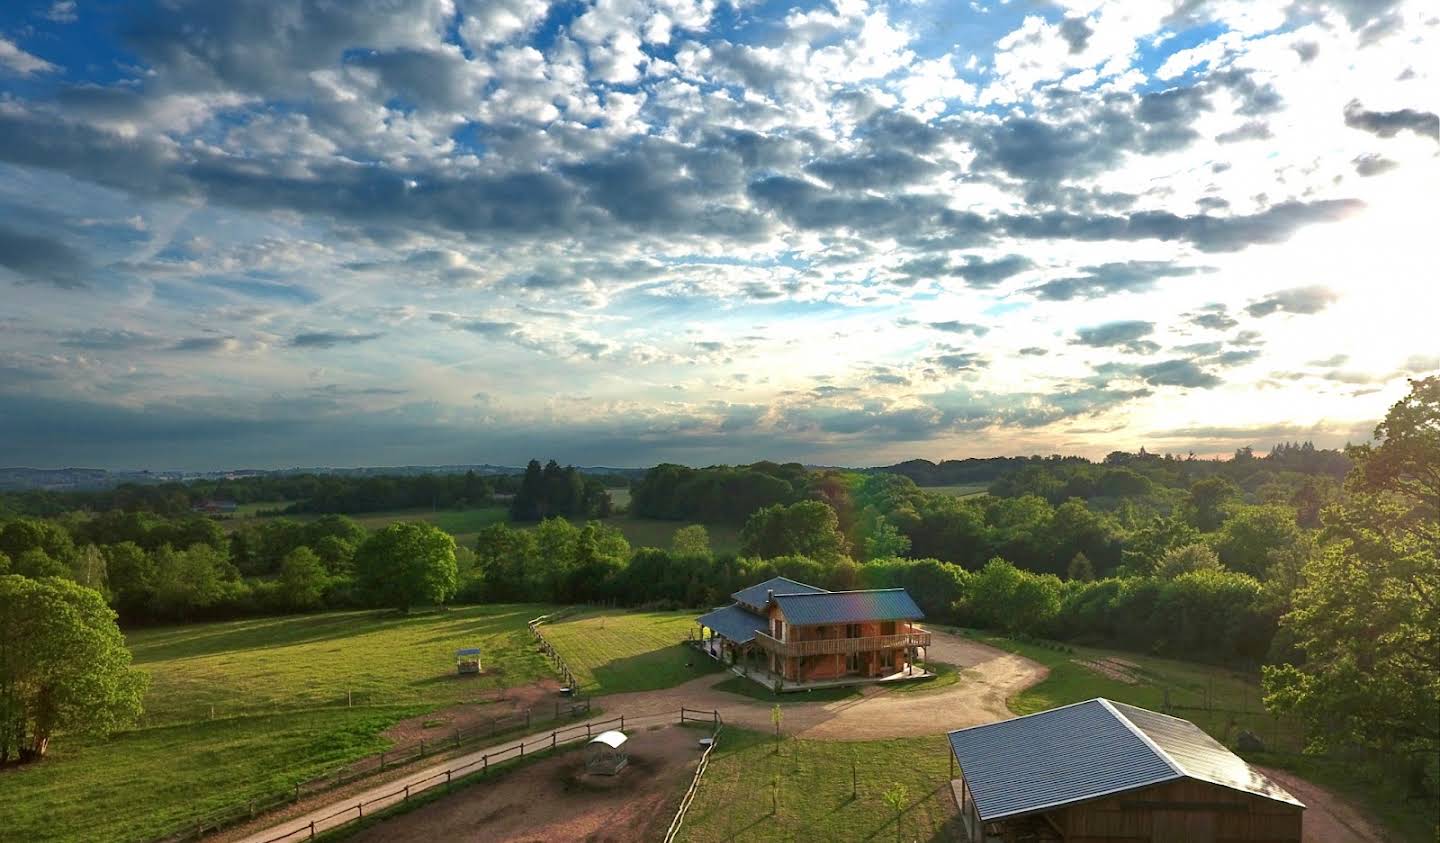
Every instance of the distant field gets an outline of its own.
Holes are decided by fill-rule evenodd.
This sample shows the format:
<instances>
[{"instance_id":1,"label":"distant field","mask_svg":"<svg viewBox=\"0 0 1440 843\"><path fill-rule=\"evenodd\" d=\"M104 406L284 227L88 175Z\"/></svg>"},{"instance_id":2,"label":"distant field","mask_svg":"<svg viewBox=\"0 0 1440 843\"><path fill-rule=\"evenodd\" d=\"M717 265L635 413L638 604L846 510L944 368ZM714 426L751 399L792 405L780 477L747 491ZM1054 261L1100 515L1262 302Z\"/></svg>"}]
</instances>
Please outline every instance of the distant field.
<instances>
[{"instance_id":1,"label":"distant field","mask_svg":"<svg viewBox=\"0 0 1440 843\"><path fill-rule=\"evenodd\" d=\"M698 657L679 643L694 626L695 611L680 612L600 612L564 620L542 628L543 634L561 654L586 692L599 694L667 688L721 669L713 660Z\"/></svg>"},{"instance_id":2,"label":"distant field","mask_svg":"<svg viewBox=\"0 0 1440 843\"><path fill-rule=\"evenodd\" d=\"M957 485L929 486L921 487L924 491L937 494L944 494L962 498L986 494L989 484L959 484Z\"/></svg>"},{"instance_id":3,"label":"distant field","mask_svg":"<svg viewBox=\"0 0 1440 843\"><path fill-rule=\"evenodd\" d=\"M730 841L862 841L959 839L952 826L956 810L949 789L948 745L944 736L869 742L827 742L785 738L777 755L773 735L726 726L678 838L691 843ZM904 785L908 795L896 832L896 817L881 795L897 783ZM778 795L772 814L772 784L778 783ZM852 762L856 784L852 799Z\"/></svg>"},{"instance_id":4,"label":"distant field","mask_svg":"<svg viewBox=\"0 0 1440 843\"><path fill-rule=\"evenodd\" d=\"M525 621L548 610L542 605L498 605L458 608L447 612L403 617L377 612L347 612L144 630L127 636L138 666L152 675L143 728L106 741L58 736L46 761L0 774L0 840L143 841L153 839L202 814L260 796L385 748L381 732L401 719L474 697L479 691L528 683L551 673L529 640ZM461 680L454 676L453 650L464 645L481 647L490 676ZM355 708L342 707L346 691L352 691Z\"/></svg>"},{"instance_id":5,"label":"distant field","mask_svg":"<svg viewBox=\"0 0 1440 843\"><path fill-rule=\"evenodd\" d=\"M631 498L631 490L628 488L611 488L607 490L611 500L612 506L617 509L624 508L628 508Z\"/></svg>"}]
</instances>

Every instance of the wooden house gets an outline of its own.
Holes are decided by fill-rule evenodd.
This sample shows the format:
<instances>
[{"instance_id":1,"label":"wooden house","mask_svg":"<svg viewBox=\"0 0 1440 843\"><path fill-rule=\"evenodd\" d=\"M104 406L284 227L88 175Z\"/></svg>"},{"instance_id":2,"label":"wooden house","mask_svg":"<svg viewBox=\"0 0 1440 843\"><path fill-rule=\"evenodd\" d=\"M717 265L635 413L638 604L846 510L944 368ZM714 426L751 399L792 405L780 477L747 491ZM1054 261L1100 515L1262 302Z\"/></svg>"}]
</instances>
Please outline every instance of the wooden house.
<instances>
[{"instance_id":1,"label":"wooden house","mask_svg":"<svg viewBox=\"0 0 1440 843\"><path fill-rule=\"evenodd\" d=\"M961 816L961 840L967 843L1233 843L1300 843L1304 805L1189 721L1104 699L1096 699L1001 722L950 732L952 788Z\"/></svg>"},{"instance_id":2,"label":"wooden house","mask_svg":"<svg viewBox=\"0 0 1440 843\"><path fill-rule=\"evenodd\" d=\"M698 617L704 649L714 657L741 667L760 681L777 683L784 689L796 689L817 683L833 684L914 675L913 662L921 649L930 646L931 633L914 626L924 615L904 588L832 592L780 576L732 594L734 603Z\"/></svg>"}]
</instances>

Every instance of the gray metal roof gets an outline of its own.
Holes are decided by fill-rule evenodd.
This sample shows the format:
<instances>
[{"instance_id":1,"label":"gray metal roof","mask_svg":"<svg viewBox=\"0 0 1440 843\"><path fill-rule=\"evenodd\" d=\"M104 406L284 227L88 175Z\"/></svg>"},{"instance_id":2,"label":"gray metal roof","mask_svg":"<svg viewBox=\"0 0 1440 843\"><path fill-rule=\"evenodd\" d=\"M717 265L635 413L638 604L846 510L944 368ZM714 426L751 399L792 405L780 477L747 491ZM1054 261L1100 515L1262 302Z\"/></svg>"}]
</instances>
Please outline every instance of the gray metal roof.
<instances>
[{"instance_id":1,"label":"gray metal roof","mask_svg":"<svg viewBox=\"0 0 1440 843\"><path fill-rule=\"evenodd\" d=\"M773 591L776 595L785 594L810 593L822 593L826 590L814 586L777 576L756 585L750 586L731 595L732 599L740 603L759 608L766 606L768 592Z\"/></svg>"},{"instance_id":2,"label":"gray metal roof","mask_svg":"<svg viewBox=\"0 0 1440 843\"><path fill-rule=\"evenodd\" d=\"M950 732L948 738L983 820L988 821L1052 808L1186 777L1194 778L1304 807L1296 800L1188 722L1098 698L1010 720ZM1161 737L1158 741L1138 723L1142 722Z\"/></svg>"},{"instance_id":3,"label":"gray metal roof","mask_svg":"<svg viewBox=\"0 0 1440 843\"><path fill-rule=\"evenodd\" d=\"M1294 796L1252 768L1244 761L1194 724L1186 720L1117 702L1111 702L1113 707L1148 738L1188 777L1244 792L1303 806Z\"/></svg>"},{"instance_id":4,"label":"gray metal roof","mask_svg":"<svg viewBox=\"0 0 1440 843\"><path fill-rule=\"evenodd\" d=\"M768 625L767 619L746 610L736 604L715 609L697 618L697 623L713 630L718 634L736 643L746 643L752 640L756 632L765 630Z\"/></svg>"},{"instance_id":5,"label":"gray metal roof","mask_svg":"<svg viewBox=\"0 0 1440 843\"><path fill-rule=\"evenodd\" d=\"M481 648L464 648L457 650L457 657L462 656L481 655Z\"/></svg>"},{"instance_id":6,"label":"gray metal roof","mask_svg":"<svg viewBox=\"0 0 1440 843\"><path fill-rule=\"evenodd\" d=\"M802 625L856 623L871 620L919 620L925 616L904 588L887 589L815 593L811 594L776 594L775 599L789 624Z\"/></svg>"}]
</instances>

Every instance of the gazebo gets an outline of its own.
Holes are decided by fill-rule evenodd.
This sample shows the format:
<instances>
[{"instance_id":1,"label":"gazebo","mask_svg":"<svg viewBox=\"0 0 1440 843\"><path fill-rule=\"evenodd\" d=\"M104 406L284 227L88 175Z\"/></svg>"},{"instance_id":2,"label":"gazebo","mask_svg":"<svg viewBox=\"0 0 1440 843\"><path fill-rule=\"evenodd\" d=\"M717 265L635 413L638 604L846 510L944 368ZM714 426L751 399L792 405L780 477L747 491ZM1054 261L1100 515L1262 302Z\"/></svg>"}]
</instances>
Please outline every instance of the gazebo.
<instances>
[{"instance_id":1,"label":"gazebo","mask_svg":"<svg viewBox=\"0 0 1440 843\"><path fill-rule=\"evenodd\" d=\"M477 674L481 672L481 648L465 648L457 650L456 655L457 673L461 675L468 674Z\"/></svg>"},{"instance_id":2,"label":"gazebo","mask_svg":"<svg viewBox=\"0 0 1440 843\"><path fill-rule=\"evenodd\" d=\"M585 755L586 773L604 775L615 775L628 764L627 735L617 730L610 730L593 737L586 746Z\"/></svg>"}]
</instances>

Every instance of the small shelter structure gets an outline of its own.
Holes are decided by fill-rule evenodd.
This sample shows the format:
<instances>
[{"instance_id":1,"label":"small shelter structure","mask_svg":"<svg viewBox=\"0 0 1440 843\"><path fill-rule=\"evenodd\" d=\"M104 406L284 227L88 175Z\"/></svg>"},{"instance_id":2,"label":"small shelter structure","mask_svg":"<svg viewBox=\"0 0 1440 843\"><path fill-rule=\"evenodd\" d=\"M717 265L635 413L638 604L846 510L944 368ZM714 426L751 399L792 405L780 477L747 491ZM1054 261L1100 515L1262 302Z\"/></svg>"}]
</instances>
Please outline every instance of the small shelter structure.
<instances>
[{"instance_id":1,"label":"small shelter structure","mask_svg":"<svg viewBox=\"0 0 1440 843\"><path fill-rule=\"evenodd\" d=\"M586 773L604 775L616 775L628 764L628 738L622 731L610 730L597 735L588 742L585 752Z\"/></svg>"},{"instance_id":2,"label":"small shelter structure","mask_svg":"<svg viewBox=\"0 0 1440 843\"><path fill-rule=\"evenodd\" d=\"M1188 720L1099 698L1009 720L949 732L952 759L952 787L962 820L961 840L967 843L1175 843L1301 843L1304 805Z\"/></svg>"},{"instance_id":3,"label":"small shelter structure","mask_svg":"<svg viewBox=\"0 0 1440 843\"><path fill-rule=\"evenodd\" d=\"M481 648L463 648L456 651L457 674L461 675L470 674L477 674L481 672Z\"/></svg>"}]
</instances>

